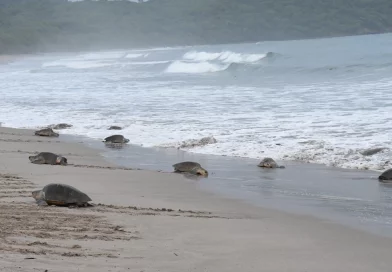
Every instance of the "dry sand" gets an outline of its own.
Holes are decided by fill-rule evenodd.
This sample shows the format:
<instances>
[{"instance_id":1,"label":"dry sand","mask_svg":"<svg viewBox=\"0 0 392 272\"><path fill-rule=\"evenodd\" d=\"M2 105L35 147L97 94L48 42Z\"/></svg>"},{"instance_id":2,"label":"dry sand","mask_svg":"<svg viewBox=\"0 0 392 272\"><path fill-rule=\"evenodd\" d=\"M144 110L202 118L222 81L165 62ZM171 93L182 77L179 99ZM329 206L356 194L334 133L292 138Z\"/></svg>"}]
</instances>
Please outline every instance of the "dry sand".
<instances>
[{"instance_id":1,"label":"dry sand","mask_svg":"<svg viewBox=\"0 0 392 272\"><path fill-rule=\"evenodd\" d=\"M87 271L146 271L215 271L276 271L305 272L392 271L392 244L391 239L370 234L306 216L296 216L271 210L257 208L235 200L227 199L197 189L195 183L209 180L189 180L177 174L125 169L119 168L106 162L97 152L82 145L62 142L60 138L48 138L33 136L33 131L0 128L0 272L35 271ZM52 182L71 184L85 192L93 199L94 207L75 209L37 206L31 196L31 191ZM47 151L63 154L72 165L64 166L35 165L29 162L28 156L42 151Z\"/></svg>"}]
</instances>

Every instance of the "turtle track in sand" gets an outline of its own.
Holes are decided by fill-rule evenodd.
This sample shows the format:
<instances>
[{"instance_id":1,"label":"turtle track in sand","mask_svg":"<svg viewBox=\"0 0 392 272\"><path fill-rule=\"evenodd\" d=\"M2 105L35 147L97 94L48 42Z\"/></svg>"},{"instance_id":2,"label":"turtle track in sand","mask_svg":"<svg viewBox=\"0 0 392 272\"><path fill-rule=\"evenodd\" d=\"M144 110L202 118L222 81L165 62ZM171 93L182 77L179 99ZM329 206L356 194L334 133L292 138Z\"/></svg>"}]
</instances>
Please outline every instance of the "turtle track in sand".
<instances>
[{"instance_id":1,"label":"turtle track in sand","mask_svg":"<svg viewBox=\"0 0 392 272\"><path fill-rule=\"evenodd\" d=\"M110 223L107 215L136 216L174 216L193 217L209 219L214 218L229 218L216 215L210 212L177 210L162 208L148 208L129 206L121 206L98 204L88 208L70 209L52 206L41 207L36 204L31 196L31 191L38 187L31 182L15 175L0 173L0 253L22 254L27 257L38 258L51 255L58 256L62 258L81 257L128 258L144 258L138 257L121 256L121 249L116 250L117 246L121 247L122 243L131 243L143 238L137 226L124 227Z\"/></svg>"},{"instance_id":2,"label":"turtle track in sand","mask_svg":"<svg viewBox=\"0 0 392 272\"><path fill-rule=\"evenodd\" d=\"M138 170L142 170L144 169L136 168L123 167L107 166L91 165L83 164L79 164L69 163L68 162L67 167L87 168L107 169L108 170L124 170L131 171ZM14 151L4 150L0 150L0 153L12 153L34 155L41 153L40 151L26 151L20 150ZM64 157L73 156L77 157L81 157L81 155L70 153L64 153L60 154L57 154Z\"/></svg>"},{"instance_id":3,"label":"turtle track in sand","mask_svg":"<svg viewBox=\"0 0 392 272\"><path fill-rule=\"evenodd\" d=\"M19 177L9 174L0 174L0 252L19 253L25 255L56 255L67 257L105 256L111 258L116 258L119 253L109 249L114 247L108 244L121 241L128 242L134 240L141 239L140 233L135 229L124 229L123 227L114 225L109 222L104 215L97 215L86 209L70 209L51 206L47 207L43 207L37 206L31 196L31 191L36 187L33 183ZM100 241L107 244L98 249L96 246L94 249L84 244L90 240ZM24 202L19 199L23 197Z\"/></svg>"}]
</instances>

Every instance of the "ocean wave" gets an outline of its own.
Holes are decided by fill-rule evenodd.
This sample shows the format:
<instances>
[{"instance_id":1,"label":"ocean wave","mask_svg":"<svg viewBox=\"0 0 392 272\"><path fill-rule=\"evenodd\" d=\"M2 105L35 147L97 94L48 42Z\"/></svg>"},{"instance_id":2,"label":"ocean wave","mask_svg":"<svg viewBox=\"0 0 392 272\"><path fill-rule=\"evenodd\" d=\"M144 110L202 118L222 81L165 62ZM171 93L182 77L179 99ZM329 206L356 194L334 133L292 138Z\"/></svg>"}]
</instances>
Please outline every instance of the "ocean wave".
<instances>
[{"instance_id":1,"label":"ocean wave","mask_svg":"<svg viewBox=\"0 0 392 272\"><path fill-rule=\"evenodd\" d=\"M129 59L133 59L143 57L147 57L149 54L148 53L144 54L138 53L129 53L125 55L124 58Z\"/></svg>"},{"instance_id":2,"label":"ocean wave","mask_svg":"<svg viewBox=\"0 0 392 272\"><path fill-rule=\"evenodd\" d=\"M133 65L152 65L167 64L173 62L171 61L141 61L139 62L138 61L130 63Z\"/></svg>"},{"instance_id":3,"label":"ocean wave","mask_svg":"<svg viewBox=\"0 0 392 272\"><path fill-rule=\"evenodd\" d=\"M384 149L375 154L364 156L362 149L392 147L390 136L392 120L389 115L391 78L378 75L360 82L355 78L336 82L328 80L314 81L308 74L304 77L293 76L294 82L283 80L291 75L287 71L296 65L310 69L317 66L342 67L319 61L304 63L290 59L286 64L285 60L296 54L288 52L281 58L280 54L268 53L260 61L243 53L240 58L228 57L214 48L193 50L188 48L180 51L160 52L150 52L138 50L124 50L121 59L110 59L116 54L110 54L103 59L95 59L103 53L93 53L88 61L79 55L69 56L46 57L38 60L24 60L7 71L0 73L3 85L3 97L0 112L4 126L19 127L66 122L75 125L66 132L101 139L108 136L107 126L114 124L124 127L123 134L132 139L132 143L146 147L165 146L176 147L198 153L259 159L266 156L279 160L295 160L345 168L381 170L391 167L392 150ZM196 141L205 135L213 135L218 138L218 143L202 145ZM149 53L149 58L125 59L126 54ZM268 67L270 56L276 56L280 63ZM97 69L99 73L85 73L87 68ZM59 77L54 79L51 71L61 71ZM186 73L180 76L173 74L161 76L163 71L170 73ZM28 70L39 72L39 67L44 73L37 74L23 72ZM238 80L232 82L228 81L234 73ZM186 76L200 73L205 77ZM306 143L300 142L308 139L315 140ZM241 48L232 50L240 52Z\"/></svg>"},{"instance_id":4,"label":"ocean wave","mask_svg":"<svg viewBox=\"0 0 392 272\"><path fill-rule=\"evenodd\" d=\"M165 72L170 73L184 73L193 74L204 73L219 72L227 70L233 71L245 66L258 67L261 60L268 58L272 58L276 55L272 52L268 52L264 54L254 54L238 53L230 51L215 52L193 51L189 51L183 55L181 60L175 60L166 68Z\"/></svg>"},{"instance_id":5,"label":"ocean wave","mask_svg":"<svg viewBox=\"0 0 392 272\"><path fill-rule=\"evenodd\" d=\"M207 61L219 61L223 63L255 63L267 57L271 56L272 52L270 52L263 54L254 54L238 53L230 51L215 52L193 51L189 51L183 55L183 59L202 62Z\"/></svg>"},{"instance_id":6,"label":"ocean wave","mask_svg":"<svg viewBox=\"0 0 392 272\"><path fill-rule=\"evenodd\" d=\"M74 69L81 69L100 68L110 66L113 64L109 63L108 63L96 61L91 61L71 60L58 60L60 61L55 61L43 63L42 66L43 68L60 67L64 67Z\"/></svg>"},{"instance_id":7,"label":"ocean wave","mask_svg":"<svg viewBox=\"0 0 392 272\"><path fill-rule=\"evenodd\" d=\"M136 59L148 57L149 53L139 53L117 52L103 52L101 53L91 53L79 55L73 58L69 58L61 59L53 61L46 62L42 64L42 68L50 68L63 67L73 69L86 69L99 68L111 66L119 63L120 59Z\"/></svg>"},{"instance_id":8,"label":"ocean wave","mask_svg":"<svg viewBox=\"0 0 392 272\"><path fill-rule=\"evenodd\" d=\"M392 163L389 159L392 154L388 148L379 147L375 147L367 149L361 148L356 148L338 147L323 141L313 141L315 142L306 143L304 147L299 146L295 152L289 152L284 155L282 159L289 160L296 160L311 163L318 163L333 167L352 169L368 170L368 169L381 171L386 169L392 167ZM373 149L383 149L378 152L371 155L366 155L366 151Z\"/></svg>"},{"instance_id":9,"label":"ocean wave","mask_svg":"<svg viewBox=\"0 0 392 272\"><path fill-rule=\"evenodd\" d=\"M363 147L353 148L342 146L338 146L330 142L319 140L314 140L302 142L298 141L289 142L281 141L261 143L247 143L240 146L238 142L230 141L226 141L223 137L218 144L209 146L200 147L196 147L187 151L196 153L228 156L259 159L266 157L271 157L277 160L286 161L297 161L307 163L313 163L340 168L366 170L383 171L392 167L392 150L387 148L382 145L365 148ZM368 156L364 150L383 149L378 152Z\"/></svg>"},{"instance_id":10,"label":"ocean wave","mask_svg":"<svg viewBox=\"0 0 392 272\"><path fill-rule=\"evenodd\" d=\"M326 66L318 67L307 69L303 68L299 69L300 72L304 72L307 71L311 73L324 72L330 72L349 73L353 73L357 72L361 70L372 69L376 70L381 69L385 69L392 66L392 62L385 62L383 63L372 64L370 63L360 63L352 64L337 66Z\"/></svg>"},{"instance_id":11,"label":"ocean wave","mask_svg":"<svg viewBox=\"0 0 392 272\"><path fill-rule=\"evenodd\" d=\"M78 57L84 60L94 60L113 59L118 59L124 56L124 52L96 52L92 53L88 53L79 55Z\"/></svg>"},{"instance_id":12,"label":"ocean wave","mask_svg":"<svg viewBox=\"0 0 392 272\"><path fill-rule=\"evenodd\" d=\"M219 72L225 70L229 67L230 64L218 64L207 62L209 61L196 62L174 61L166 68L165 72L170 73L178 73L197 74L202 73Z\"/></svg>"}]
</instances>

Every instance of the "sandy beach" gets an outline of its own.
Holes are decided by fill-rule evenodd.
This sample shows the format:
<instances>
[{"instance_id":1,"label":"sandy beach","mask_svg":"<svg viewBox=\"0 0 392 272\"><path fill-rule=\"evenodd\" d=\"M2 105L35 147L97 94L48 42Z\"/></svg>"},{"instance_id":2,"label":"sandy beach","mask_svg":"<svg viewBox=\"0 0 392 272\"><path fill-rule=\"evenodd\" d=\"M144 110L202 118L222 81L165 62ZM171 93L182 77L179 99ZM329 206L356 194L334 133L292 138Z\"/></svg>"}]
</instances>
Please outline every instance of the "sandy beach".
<instances>
[{"instance_id":1,"label":"sandy beach","mask_svg":"<svg viewBox=\"0 0 392 272\"><path fill-rule=\"evenodd\" d=\"M81 144L64 142L61 137L52 139L33 136L33 131L1 127L0 135L0 272L30 271L182 271L301 271L390 271L392 264L390 253L392 246L391 239L352 229L323 220L255 207L244 203L199 190L196 185L199 180L189 180L178 174L123 168L106 162L97 151ZM75 209L37 206L30 192L52 182L69 184L85 192L92 198L93 207ZM29 162L28 156L42 151L58 153L68 158L69 166L36 165Z\"/></svg>"}]
</instances>

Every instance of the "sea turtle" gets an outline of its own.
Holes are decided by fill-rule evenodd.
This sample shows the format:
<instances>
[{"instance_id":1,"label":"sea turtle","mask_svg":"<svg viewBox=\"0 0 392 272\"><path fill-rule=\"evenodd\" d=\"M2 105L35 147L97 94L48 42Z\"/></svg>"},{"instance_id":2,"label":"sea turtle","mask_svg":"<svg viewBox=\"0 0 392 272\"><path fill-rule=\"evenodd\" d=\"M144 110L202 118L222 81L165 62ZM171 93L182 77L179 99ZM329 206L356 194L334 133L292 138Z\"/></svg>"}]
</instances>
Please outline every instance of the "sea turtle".
<instances>
[{"instance_id":1,"label":"sea turtle","mask_svg":"<svg viewBox=\"0 0 392 272\"><path fill-rule=\"evenodd\" d=\"M190 173L195 175L208 176L208 171L201 167L202 166L198 163L189 161L184 161L186 162L181 162L173 165L174 169L174 172L185 172Z\"/></svg>"},{"instance_id":2,"label":"sea turtle","mask_svg":"<svg viewBox=\"0 0 392 272\"><path fill-rule=\"evenodd\" d=\"M36 190L32 192L32 197L36 200L38 205L51 205L62 206L75 207L92 206L88 203L92 199L84 193L77 189L69 185L63 184L58 184L52 183L47 185L41 190Z\"/></svg>"},{"instance_id":3,"label":"sea turtle","mask_svg":"<svg viewBox=\"0 0 392 272\"><path fill-rule=\"evenodd\" d=\"M122 127L118 126L111 126L107 129L110 130L122 130Z\"/></svg>"},{"instance_id":4,"label":"sea turtle","mask_svg":"<svg viewBox=\"0 0 392 272\"><path fill-rule=\"evenodd\" d=\"M382 147L380 148L372 148L363 150L359 152L361 155L366 156L370 156L378 153L386 149L389 149L387 148Z\"/></svg>"},{"instance_id":5,"label":"sea turtle","mask_svg":"<svg viewBox=\"0 0 392 272\"><path fill-rule=\"evenodd\" d=\"M54 132L52 129L53 128L45 128L37 131L35 131L35 135L39 136L54 137L59 137L59 134Z\"/></svg>"},{"instance_id":6,"label":"sea turtle","mask_svg":"<svg viewBox=\"0 0 392 272\"><path fill-rule=\"evenodd\" d=\"M267 168L285 168L285 166L280 166L271 158L267 157L265 158L257 165L258 167Z\"/></svg>"},{"instance_id":7,"label":"sea turtle","mask_svg":"<svg viewBox=\"0 0 392 272\"><path fill-rule=\"evenodd\" d=\"M122 135L111 135L113 136L106 137L104 140L105 143L113 143L117 144L120 143L120 144L124 143L128 143L129 141L129 139L127 139Z\"/></svg>"},{"instance_id":8,"label":"sea turtle","mask_svg":"<svg viewBox=\"0 0 392 272\"><path fill-rule=\"evenodd\" d=\"M389 169L385 171L378 177L379 181L383 182L384 181L392 182L392 168L390 169Z\"/></svg>"},{"instance_id":9,"label":"sea turtle","mask_svg":"<svg viewBox=\"0 0 392 272\"><path fill-rule=\"evenodd\" d=\"M73 125L65 123L61 123L54 125L54 124L49 126L49 128L56 129L62 129L71 128Z\"/></svg>"},{"instance_id":10,"label":"sea turtle","mask_svg":"<svg viewBox=\"0 0 392 272\"><path fill-rule=\"evenodd\" d=\"M29 161L30 159L31 163L37 164L41 164L60 165L67 165L67 160L66 158L50 152L41 152L35 156L29 156Z\"/></svg>"}]
</instances>

